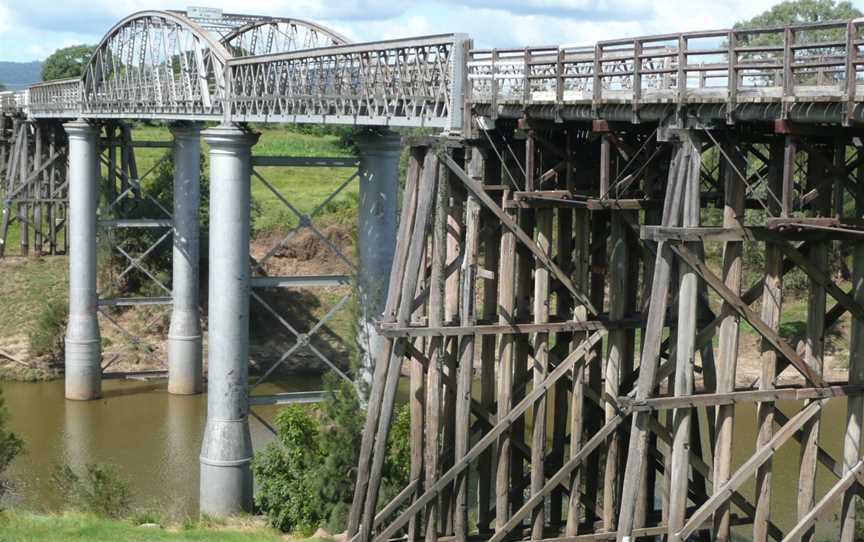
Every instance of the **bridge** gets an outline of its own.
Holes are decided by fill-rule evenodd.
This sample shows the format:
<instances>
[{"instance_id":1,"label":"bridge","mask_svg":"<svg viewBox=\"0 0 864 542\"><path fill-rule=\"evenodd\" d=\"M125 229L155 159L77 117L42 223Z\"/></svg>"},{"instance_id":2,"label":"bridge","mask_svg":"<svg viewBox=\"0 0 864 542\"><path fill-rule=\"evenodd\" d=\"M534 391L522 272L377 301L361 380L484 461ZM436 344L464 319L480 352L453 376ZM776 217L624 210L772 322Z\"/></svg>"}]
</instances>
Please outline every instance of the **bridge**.
<instances>
[{"instance_id":1,"label":"bridge","mask_svg":"<svg viewBox=\"0 0 864 542\"><path fill-rule=\"evenodd\" d=\"M123 119L171 122L176 172L173 218L124 224L139 227L170 226L174 241L174 287L170 293L169 390L191 394L201 390L201 335L198 308L198 183L200 136L210 145L211 182L208 422L201 455L201 512L226 516L251 508L249 406L281 399L248 397L249 298L262 302L255 285L297 284L297 278L255 276L249 265L249 182L257 163L250 123L310 123L379 127L361 143L360 276L371 390L348 532L352 540L651 540L729 540L733 531L760 540L813 540L818 525L845 542L855 539L856 508L864 479L860 424L864 413L864 155L861 143L864 20L769 28L716 30L610 40L591 44L477 50L467 34L450 34L357 44L317 24L295 19L235 15L197 18L184 13L148 11L130 15L107 33L79 79L49 82L0 96L5 174L4 231L17 204L23 229L45 221L33 214L51 200L69 228L70 308L66 365L67 398L86 400L99 398L101 371L95 261L100 148L105 150L113 202L142 190L117 140L132 141ZM379 493L391 422L402 370L410 374L411 470L409 484L383 508ZM781 331L785 277L794 271L806 276L806 321L799 336ZM833 379L825 349L826 333L848 314L849 368ZM424 127L438 135L404 138L411 151L397 231L398 143L387 128ZM820 418L827 403L844 400L843 441L829 446L820 439ZM795 488L783 486L771 463L781 446L800 450ZM754 442L733 441L733 425L741 404L755 406L758 434ZM753 381L743 385L743 319L759 348ZM777 510L778 492L795 493L795 510ZM278 157L269 165L297 165L290 157ZM817 487L817 469L832 479ZM309 335L297 332L297 345L308 345ZM720 269L706 256L713 247Z\"/></svg>"}]
</instances>

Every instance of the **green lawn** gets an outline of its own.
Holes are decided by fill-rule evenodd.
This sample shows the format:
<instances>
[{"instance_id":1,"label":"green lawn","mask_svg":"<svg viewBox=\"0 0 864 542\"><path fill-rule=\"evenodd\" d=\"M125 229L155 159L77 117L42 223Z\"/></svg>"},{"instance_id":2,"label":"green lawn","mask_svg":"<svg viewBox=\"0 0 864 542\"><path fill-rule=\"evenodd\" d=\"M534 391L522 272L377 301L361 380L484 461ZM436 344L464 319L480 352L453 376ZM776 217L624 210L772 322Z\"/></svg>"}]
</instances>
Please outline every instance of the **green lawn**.
<instances>
[{"instance_id":1,"label":"green lawn","mask_svg":"<svg viewBox=\"0 0 864 542\"><path fill-rule=\"evenodd\" d=\"M318 206L355 171L350 168L334 168L326 167L304 168L263 167L258 169L258 173L301 213L309 214ZM255 127L261 134L259 141L253 148L253 155L266 156L342 157L351 156L351 150L339 144L339 137L334 135L316 135L295 131L288 127ZM257 176L253 176L251 183L252 197L261 210L255 218L254 228L259 231L280 230L296 226L299 219ZM358 185L356 181L351 183L320 212L319 216L342 221L353 219L358 200ZM136 152L139 173L144 174L167 152L163 149L138 148ZM133 135L134 140L171 140L167 128L162 127L142 126L134 128Z\"/></svg>"},{"instance_id":2,"label":"green lawn","mask_svg":"<svg viewBox=\"0 0 864 542\"><path fill-rule=\"evenodd\" d=\"M0 332L0 336L19 333L26 328L36 312L48 301L67 299L67 289L68 263L66 258L47 257L40 260L8 259L0 260Z\"/></svg>"},{"instance_id":3,"label":"green lawn","mask_svg":"<svg viewBox=\"0 0 864 542\"><path fill-rule=\"evenodd\" d=\"M284 540L282 534L272 530L242 524L214 527L195 525L171 526L165 529L143 528L128 521L101 519L87 515L72 513L60 515L40 515L25 513L6 513L0 514L0 541L5 542L159 542L165 541L178 542L275 542ZM313 542L309 540L302 541L297 542Z\"/></svg>"}]
</instances>

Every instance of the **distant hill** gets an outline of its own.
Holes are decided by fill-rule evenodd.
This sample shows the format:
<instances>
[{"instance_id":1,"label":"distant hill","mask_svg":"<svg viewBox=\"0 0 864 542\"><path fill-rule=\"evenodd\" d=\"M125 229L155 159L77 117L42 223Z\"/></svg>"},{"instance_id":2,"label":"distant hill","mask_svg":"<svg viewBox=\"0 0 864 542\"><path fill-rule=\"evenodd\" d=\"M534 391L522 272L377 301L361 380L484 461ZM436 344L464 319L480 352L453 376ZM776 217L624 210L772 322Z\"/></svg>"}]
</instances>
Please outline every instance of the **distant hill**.
<instances>
[{"instance_id":1,"label":"distant hill","mask_svg":"<svg viewBox=\"0 0 864 542\"><path fill-rule=\"evenodd\" d=\"M14 90L20 89L41 81L41 71L42 61L24 62L14 62L0 61L0 81L7 89Z\"/></svg>"}]
</instances>

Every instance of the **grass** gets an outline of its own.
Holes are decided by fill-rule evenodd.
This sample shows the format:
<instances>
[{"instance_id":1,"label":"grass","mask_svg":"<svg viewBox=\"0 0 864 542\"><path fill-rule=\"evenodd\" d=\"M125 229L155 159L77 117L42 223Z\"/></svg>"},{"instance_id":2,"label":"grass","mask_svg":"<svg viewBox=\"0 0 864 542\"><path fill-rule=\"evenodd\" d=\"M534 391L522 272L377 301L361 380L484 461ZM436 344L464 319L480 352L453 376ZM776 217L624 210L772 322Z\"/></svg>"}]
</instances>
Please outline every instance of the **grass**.
<instances>
[{"instance_id":1,"label":"grass","mask_svg":"<svg viewBox=\"0 0 864 542\"><path fill-rule=\"evenodd\" d=\"M284 168L262 167L257 169L259 174L301 213L309 214L345 181L354 171L350 168L315 167L311 168ZM317 135L289 129L265 126L256 128L261 134L259 141L252 149L255 156L347 157L352 155L351 150L340 144L340 138L335 135ZM269 231L295 227L300 220L258 177L253 176L251 186L253 200L260 206L260 214L255 218L254 229L258 231ZM358 200L359 190L357 182L352 182L320 212L319 216L346 222L349 217L353 220ZM141 174L149 170L165 153L164 149L136 148L138 168ZM171 140L167 127L141 126L134 129L133 136L136 140ZM203 148L207 153L206 143Z\"/></svg>"},{"instance_id":2,"label":"grass","mask_svg":"<svg viewBox=\"0 0 864 542\"><path fill-rule=\"evenodd\" d=\"M68 266L66 258L47 257L39 260L7 259L0 261L0 272L4 280L0 280L0 336L24 333L42 305L42 301L55 300L66 300L68 290Z\"/></svg>"},{"instance_id":3,"label":"grass","mask_svg":"<svg viewBox=\"0 0 864 542\"><path fill-rule=\"evenodd\" d=\"M284 540L281 533L240 520L226 525L213 525L206 522L173 526L162 529L140 527L128 521L103 519L79 513L67 513L60 515L41 515L19 512L0 512L0 541L5 542L114 542L121 540L127 542L195 542L199 541L216 542L275 542Z\"/></svg>"}]
</instances>

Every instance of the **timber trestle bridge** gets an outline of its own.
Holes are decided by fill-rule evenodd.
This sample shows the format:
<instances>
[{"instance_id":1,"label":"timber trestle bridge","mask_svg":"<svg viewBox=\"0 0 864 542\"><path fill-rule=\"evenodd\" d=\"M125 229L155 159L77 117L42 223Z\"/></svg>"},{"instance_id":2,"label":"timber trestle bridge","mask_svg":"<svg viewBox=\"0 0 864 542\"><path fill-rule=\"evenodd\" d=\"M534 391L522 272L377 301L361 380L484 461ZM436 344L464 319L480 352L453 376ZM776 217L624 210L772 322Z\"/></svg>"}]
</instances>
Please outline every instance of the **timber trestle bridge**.
<instances>
[{"instance_id":1,"label":"timber trestle bridge","mask_svg":"<svg viewBox=\"0 0 864 542\"><path fill-rule=\"evenodd\" d=\"M39 251L69 252L70 314L66 351L67 397L98 398L101 374L98 312L107 304L166 303L173 312L168 342L169 388L180 394L201 390L201 331L197 300L199 135L210 145L210 204L208 420L201 456L201 511L229 515L251 507L249 405L283 400L248 395L249 298L266 305L257 288L350 283L351 277L272 277L249 259L249 183L262 167L315 167L314 161L252 155L257 136L248 123L315 123L377 127L363 138L355 162L317 161L357 168L361 192L358 276L367 338L368 411L348 532L351 541L422 540L729 540L735 535L756 540L814 540L817 525L841 541L854 541L864 473L861 434L864 410L864 20L787 27L696 32L606 41L591 45L478 50L467 35L455 34L356 44L321 26L292 19L230 15L209 19L156 11L133 14L108 32L79 79L38 84L22 93L2 94L3 237L13 221ZM158 300L104 300L97 294L96 227L163 228L174 241L174 285ZM147 197L134 163L130 120L169 121L174 135L175 203L160 217L123 218L122 211ZM409 484L388 504L380 496L388 436L401 378L409 380L411 470ZM782 327L793 273L804 277L804 323L792 335ZM827 366L826 335L839 325L848 353L848 377L837 380ZM438 135L405 137L409 161L397 224L399 140L388 128L423 127ZM793 483L775 473L777 451L792 448L796 457ZM756 437L746 440L733 431L746 412L755 417ZM826 405L841 400L844 417L822 419ZM841 426L842 442L824 439L826 424ZM317 328L296 334L296 348L308 347ZM748 384L742 381L744 359L756 360ZM758 351L743 355L749 335ZM96 210L100 189L110 204ZM310 217L297 212L302 225L313 227ZM143 259L124 253L136 269Z\"/></svg>"}]
</instances>

